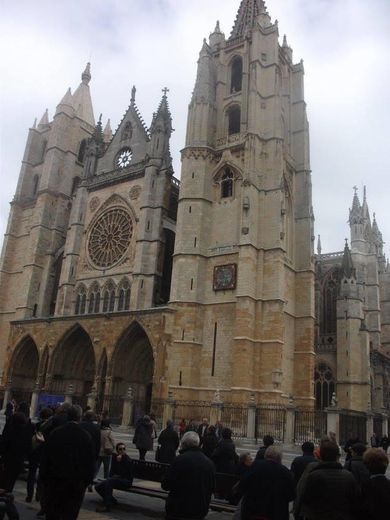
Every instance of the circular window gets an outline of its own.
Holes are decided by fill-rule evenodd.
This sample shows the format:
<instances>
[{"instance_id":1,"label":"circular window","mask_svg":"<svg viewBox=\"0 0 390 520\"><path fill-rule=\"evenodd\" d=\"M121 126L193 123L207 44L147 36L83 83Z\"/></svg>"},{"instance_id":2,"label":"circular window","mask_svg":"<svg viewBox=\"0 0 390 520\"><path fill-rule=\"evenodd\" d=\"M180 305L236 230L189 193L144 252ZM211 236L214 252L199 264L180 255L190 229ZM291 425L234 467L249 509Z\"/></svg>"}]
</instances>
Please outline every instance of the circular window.
<instances>
[{"instance_id":1,"label":"circular window","mask_svg":"<svg viewBox=\"0 0 390 520\"><path fill-rule=\"evenodd\" d=\"M116 161L117 167L122 168L128 167L130 163L132 158L132 152L130 148L125 148L120 151Z\"/></svg>"},{"instance_id":2,"label":"circular window","mask_svg":"<svg viewBox=\"0 0 390 520\"><path fill-rule=\"evenodd\" d=\"M133 231L132 219L126 210L121 208L114 208L105 212L94 224L89 236L88 245L88 252L91 262L98 268L106 268L111 267L123 259L130 244Z\"/></svg>"}]
</instances>

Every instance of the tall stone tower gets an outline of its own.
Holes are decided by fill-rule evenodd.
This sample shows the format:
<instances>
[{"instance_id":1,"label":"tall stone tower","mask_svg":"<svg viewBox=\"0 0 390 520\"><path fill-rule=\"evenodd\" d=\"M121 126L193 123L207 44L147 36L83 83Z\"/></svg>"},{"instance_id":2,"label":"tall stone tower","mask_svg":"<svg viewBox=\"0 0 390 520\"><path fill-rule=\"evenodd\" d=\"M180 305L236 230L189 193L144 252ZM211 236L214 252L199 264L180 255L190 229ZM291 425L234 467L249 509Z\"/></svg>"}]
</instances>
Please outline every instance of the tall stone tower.
<instances>
[{"instance_id":1,"label":"tall stone tower","mask_svg":"<svg viewBox=\"0 0 390 520\"><path fill-rule=\"evenodd\" d=\"M38 124L30 128L16 191L11 207L6 234L4 239L0 270L0 366L3 365L5 349L8 338L10 321L26 319L39 316L49 316L54 314L57 296L58 281L61 270L62 256L69 220L72 199L82 174L83 166L78 156L78 151L83 140L90 137L94 130L95 123L89 87L91 76L89 62L82 75L82 82L73 94L68 90L58 105L53 119L50 123L47 110Z\"/></svg>"},{"instance_id":2,"label":"tall stone tower","mask_svg":"<svg viewBox=\"0 0 390 520\"><path fill-rule=\"evenodd\" d=\"M204 40L199 58L196 82L189 108L186 143L182 153L182 171L171 295L171 302L176 310L174 340L169 352L168 379L178 398L210 399L217 389L225 402L247 402L253 393L257 402L285 402L292 397L297 405L313 405L314 328L313 220L309 155L309 135L303 84L303 64L293 64L292 51L285 38L280 47L277 21L273 24L262 0L242 0L231 35L226 39L218 23L208 42Z\"/></svg>"}]
</instances>

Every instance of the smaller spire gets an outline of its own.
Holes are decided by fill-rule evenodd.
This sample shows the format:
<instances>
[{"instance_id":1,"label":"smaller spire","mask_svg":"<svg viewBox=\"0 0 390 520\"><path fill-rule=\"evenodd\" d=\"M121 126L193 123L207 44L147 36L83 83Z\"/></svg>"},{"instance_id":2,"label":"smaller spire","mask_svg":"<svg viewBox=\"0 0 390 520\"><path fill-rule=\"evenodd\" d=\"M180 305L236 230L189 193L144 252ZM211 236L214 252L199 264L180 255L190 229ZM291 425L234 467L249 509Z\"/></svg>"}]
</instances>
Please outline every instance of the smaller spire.
<instances>
[{"instance_id":1,"label":"smaller spire","mask_svg":"<svg viewBox=\"0 0 390 520\"><path fill-rule=\"evenodd\" d=\"M353 277L355 277L355 271L354 267L350 250L348 244L348 239L346 237L345 241L345 244L343 257L341 269L341 273L342 277L349 279Z\"/></svg>"},{"instance_id":2,"label":"smaller spire","mask_svg":"<svg viewBox=\"0 0 390 520\"><path fill-rule=\"evenodd\" d=\"M35 129L36 129L37 125L37 118L35 118L34 121L32 128Z\"/></svg>"},{"instance_id":3,"label":"smaller spire","mask_svg":"<svg viewBox=\"0 0 390 520\"><path fill-rule=\"evenodd\" d=\"M104 142L107 143L111 140L113 134L112 131L109 117L108 119L104 129L103 134Z\"/></svg>"},{"instance_id":4,"label":"smaller spire","mask_svg":"<svg viewBox=\"0 0 390 520\"><path fill-rule=\"evenodd\" d=\"M95 127L94 134L93 132L93 137L96 142L103 142L103 138L102 121L102 115L101 113L98 121Z\"/></svg>"},{"instance_id":5,"label":"smaller spire","mask_svg":"<svg viewBox=\"0 0 390 520\"><path fill-rule=\"evenodd\" d=\"M321 240L320 235L318 235L317 248L317 252L320 257L322 251Z\"/></svg>"},{"instance_id":6,"label":"smaller spire","mask_svg":"<svg viewBox=\"0 0 390 520\"><path fill-rule=\"evenodd\" d=\"M221 32L220 28L220 24L219 20L217 20L215 30L214 28L214 33L216 33L220 34Z\"/></svg>"},{"instance_id":7,"label":"smaller spire","mask_svg":"<svg viewBox=\"0 0 390 520\"><path fill-rule=\"evenodd\" d=\"M91 66L90 62L88 62L85 69L82 74L81 76L82 82L86 85L88 85L91 79L90 64Z\"/></svg>"},{"instance_id":8,"label":"smaller spire","mask_svg":"<svg viewBox=\"0 0 390 520\"><path fill-rule=\"evenodd\" d=\"M283 47L288 47L287 38L285 34L283 37Z\"/></svg>"},{"instance_id":9,"label":"smaller spire","mask_svg":"<svg viewBox=\"0 0 390 520\"><path fill-rule=\"evenodd\" d=\"M38 127L40 126L44 126L49 124L48 108L47 110L47 107L38 125Z\"/></svg>"},{"instance_id":10,"label":"smaller spire","mask_svg":"<svg viewBox=\"0 0 390 520\"><path fill-rule=\"evenodd\" d=\"M60 105L67 105L72 106L72 98L71 89L70 86L61 100L59 104Z\"/></svg>"}]
</instances>

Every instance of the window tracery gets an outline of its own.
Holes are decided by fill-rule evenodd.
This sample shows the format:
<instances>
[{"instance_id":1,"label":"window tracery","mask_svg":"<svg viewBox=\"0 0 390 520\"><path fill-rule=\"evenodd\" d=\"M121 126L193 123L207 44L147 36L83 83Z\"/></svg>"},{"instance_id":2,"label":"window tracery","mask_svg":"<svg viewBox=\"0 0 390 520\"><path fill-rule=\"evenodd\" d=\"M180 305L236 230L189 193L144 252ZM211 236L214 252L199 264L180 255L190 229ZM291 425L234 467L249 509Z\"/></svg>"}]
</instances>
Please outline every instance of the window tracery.
<instances>
[{"instance_id":1,"label":"window tracery","mask_svg":"<svg viewBox=\"0 0 390 520\"><path fill-rule=\"evenodd\" d=\"M225 198L232 197L233 195L233 183L234 177L232 171L228 168L227 167L221 179L221 198Z\"/></svg>"},{"instance_id":2,"label":"window tracery","mask_svg":"<svg viewBox=\"0 0 390 520\"><path fill-rule=\"evenodd\" d=\"M315 389L316 409L323 409L330 406L332 399L332 395L335 391L335 382L331 368L325 363L318 363L320 364L316 367L314 379L315 379Z\"/></svg>"},{"instance_id":3,"label":"window tracery","mask_svg":"<svg viewBox=\"0 0 390 520\"><path fill-rule=\"evenodd\" d=\"M232 62L231 69L231 82L230 93L240 92L242 89L242 70L243 68L242 59L240 56L236 56L233 60Z\"/></svg>"}]
</instances>

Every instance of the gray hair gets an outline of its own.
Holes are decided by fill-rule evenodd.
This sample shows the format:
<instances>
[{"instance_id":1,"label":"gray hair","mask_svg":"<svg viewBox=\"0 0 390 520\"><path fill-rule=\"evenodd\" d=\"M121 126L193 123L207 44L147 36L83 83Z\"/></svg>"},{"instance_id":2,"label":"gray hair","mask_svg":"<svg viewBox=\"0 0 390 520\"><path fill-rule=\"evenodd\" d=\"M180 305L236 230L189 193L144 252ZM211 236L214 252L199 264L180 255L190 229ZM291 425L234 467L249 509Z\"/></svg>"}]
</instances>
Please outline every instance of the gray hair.
<instances>
[{"instance_id":1,"label":"gray hair","mask_svg":"<svg viewBox=\"0 0 390 520\"><path fill-rule=\"evenodd\" d=\"M78 405L71 405L68 411L68 420L71 421L79 422L82 416L82 408Z\"/></svg>"},{"instance_id":2,"label":"gray hair","mask_svg":"<svg viewBox=\"0 0 390 520\"><path fill-rule=\"evenodd\" d=\"M274 445L270 445L266 450L264 455L264 459L269 460L271 460L280 464L281 464L282 460L282 452L280 448Z\"/></svg>"},{"instance_id":3,"label":"gray hair","mask_svg":"<svg viewBox=\"0 0 390 520\"><path fill-rule=\"evenodd\" d=\"M181 440L181 449L185 450L186 449L195 448L193 447L198 447L200 443L200 439L198 434L196 432L192 431L187 431L183 436Z\"/></svg>"}]
</instances>

